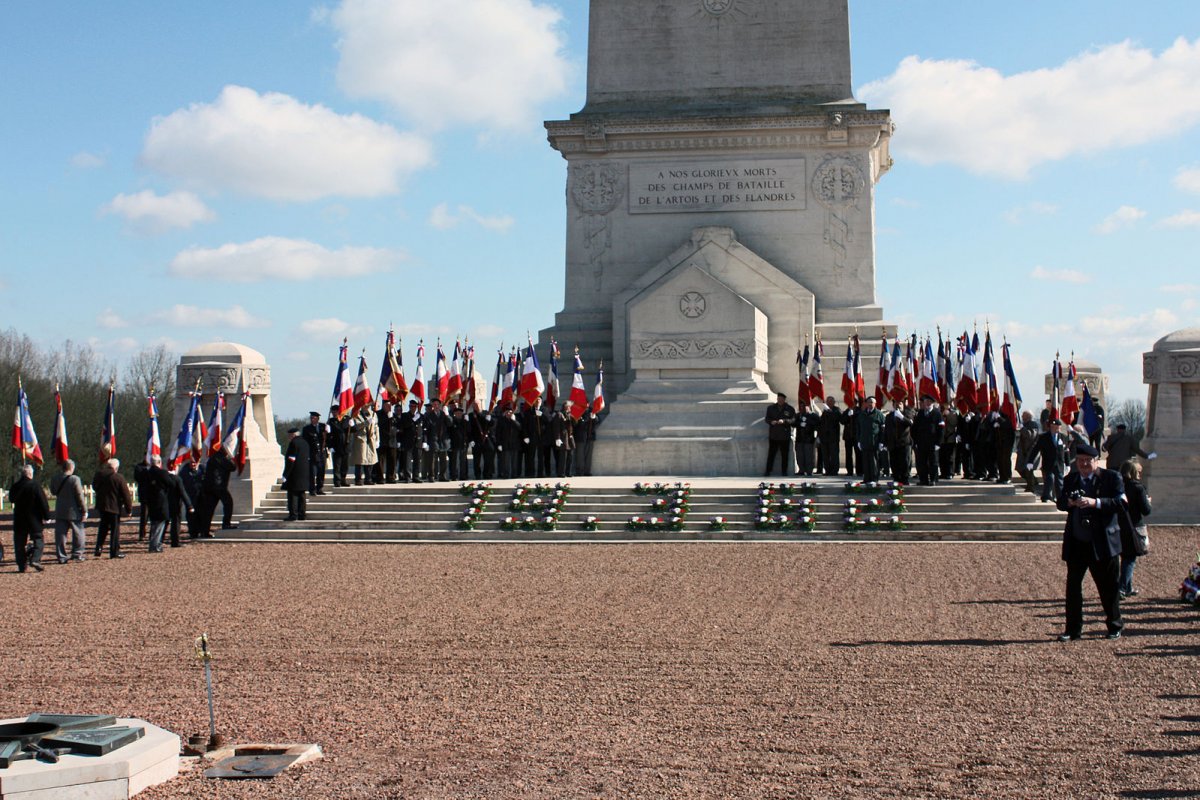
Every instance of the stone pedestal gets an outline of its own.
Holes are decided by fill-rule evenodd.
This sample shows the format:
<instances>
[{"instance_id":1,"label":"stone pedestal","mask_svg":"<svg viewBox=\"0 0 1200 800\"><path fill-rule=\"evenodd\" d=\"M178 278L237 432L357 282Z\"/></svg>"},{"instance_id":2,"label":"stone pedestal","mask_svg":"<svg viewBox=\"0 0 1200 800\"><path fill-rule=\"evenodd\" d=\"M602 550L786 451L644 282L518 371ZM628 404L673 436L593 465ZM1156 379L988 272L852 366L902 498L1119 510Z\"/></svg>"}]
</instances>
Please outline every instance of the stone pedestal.
<instances>
[{"instance_id":1,"label":"stone pedestal","mask_svg":"<svg viewBox=\"0 0 1200 800\"><path fill-rule=\"evenodd\" d=\"M1148 462L1145 474L1147 485L1153 498L1153 511L1148 523L1200 524L1200 495L1195 491L1196 477L1200 472L1200 327L1175 331L1156 342L1152 350L1143 355L1144 382L1149 385L1147 405L1147 433L1142 442L1143 450L1158 453L1158 459Z\"/></svg>"},{"instance_id":2,"label":"stone pedestal","mask_svg":"<svg viewBox=\"0 0 1200 800\"><path fill-rule=\"evenodd\" d=\"M226 431L240 407L242 391L249 391L250 395L244 430L248 452L247 464L241 476L231 476L230 489L234 502L236 517L252 514L282 474L284 460L276 435L270 393L270 368L262 354L246 346L229 342L213 342L190 350L181 357L177 372L174 420L182 421L190 404L189 394L199 378L201 382L203 417L207 423L217 391L225 393L226 409L222 424ZM163 436L170 436L166 448L172 447L177 430Z\"/></svg>"},{"instance_id":3,"label":"stone pedestal","mask_svg":"<svg viewBox=\"0 0 1200 800\"><path fill-rule=\"evenodd\" d=\"M1088 390L1094 402L1099 404L1107 411L1107 394L1109 387L1109 376L1104 374L1101 367L1095 362L1082 359L1075 359L1077 381L1076 390L1079 399L1082 403L1083 383L1087 384ZM1044 377L1044 386L1045 396L1049 398L1053 390L1053 374L1047 373ZM1064 361L1064 380L1067 366ZM1065 388L1065 384L1060 386L1060 393Z\"/></svg>"}]
</instances>

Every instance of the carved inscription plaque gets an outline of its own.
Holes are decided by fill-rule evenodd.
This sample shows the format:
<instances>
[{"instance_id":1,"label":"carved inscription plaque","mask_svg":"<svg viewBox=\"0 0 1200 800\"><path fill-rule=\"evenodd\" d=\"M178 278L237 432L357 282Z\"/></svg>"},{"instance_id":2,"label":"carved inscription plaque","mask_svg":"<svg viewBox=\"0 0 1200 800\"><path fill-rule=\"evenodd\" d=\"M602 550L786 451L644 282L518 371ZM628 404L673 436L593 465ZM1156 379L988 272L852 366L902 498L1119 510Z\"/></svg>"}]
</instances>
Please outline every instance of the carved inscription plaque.
<instances>
[{"instance_id":1,"label":"carved inscription plaque","mask_svg":"<svg viewBox=\"0 0 1200 800\"><path fill-rule=\"evenodd\" d=\"M806 206L806 168L804 159L781 160L727 160L662 162L646 164L631 164L629 168L629 213L653 213L731 211L772 211L803 210Z\"/></svg>"}]
</instances>

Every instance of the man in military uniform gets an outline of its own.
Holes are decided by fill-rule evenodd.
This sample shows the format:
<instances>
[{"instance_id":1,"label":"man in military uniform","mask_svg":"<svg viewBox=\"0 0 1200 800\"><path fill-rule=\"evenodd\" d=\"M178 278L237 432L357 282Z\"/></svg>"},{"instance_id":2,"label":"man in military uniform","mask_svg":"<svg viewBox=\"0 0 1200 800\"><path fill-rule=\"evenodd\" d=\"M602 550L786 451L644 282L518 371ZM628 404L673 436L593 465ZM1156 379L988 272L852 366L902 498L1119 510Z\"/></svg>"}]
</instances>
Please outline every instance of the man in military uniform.
<instances>
[{"instance_id":1,"label":"man in military uniform","mask_svg":"<svg viewBox=\"0 0 1200 800\"><path fill-rule=\"evenodd\" d=\"M1043 479L1042 502L1049 502L1051 497L1058 499L1062 493L1066 443L1060 432L1060 421L1053 417L1049 422L1049 430L1041 434L1036 441L1033 450L1034 457L1026 464L1028 470L1033 471L1035 460L1040 460Z\"/></svg>"},{"instance_id":2,"label":"man in military uniform","mask_svg":"<svg viewBox=\"0 0 1200 800\"><path fill-rule=\"evenodd\" d=\"M790 475L789 463L791 459L791 429L795 419L795 409L786 402L786 395L778 392L776 402L767 407L765 417L768 434L768 454L763 476L770 476L777 454L780 460L780 476Z\"/></svg>"},{"instance_id":3,"label":"man in military uniform","mask_svg":"<svg viewBox=\"0 0 1200 800\"><path fill-rule=\"evenodd\" d=\"M1035 447L1040 431L1033 419L1032 412L1026 410L1021 413L1021 425L1017 433L1016 447L1017 451L1017 466L1018 472L1024 480L1026 491L1032 494L1036 492L1036 477L1034 472L1036 456Z\"/></svg>"},{"instance_id":4,"label":"man in military uniform","mask_svg":"<svg viewBox=\"0 0 1200 800\"><path fill-rule=\"evenodd\" d=\"M477 402L473 402L467 415L470 431L469 441L473 457L473 475L476 480L492 480L495 476L495 442L493 434L494 420L491 411L481 412Z\"/></svg>"},{"instance_id":5,"label":"man in military uniform","mask_svg":"<svg viewBox=\"0 0 1200 800\"><path fill-rule=\"evenodd\" d=\"M427 458L426 463L427 479L431 481L447 481L448 462L451 445L450 429L452 421L443 409L441 401L435 398L427 404L428 409L422 418Z\"/></svg>"},{"instance_id":6,"label":"man in military uniform","mask_svg":"<svg viewBox=\"0 0 1200 800\"><path fill-rule=\"evenodd\" d=\"M452 411L449 427L450 448L449 453L449 480L467 481L467 465L468 445L470 441L470 426L462 407L454 404Z\"/></svg>"},{"instance_id":7,"label":"man in military uniform","mask_svg":"<svg viewBox=\"0 0 1200 800\"><path fill-rule=\"evenodd\" d=\"M313 411L309 414L311 422L302 429L301 434L309 446L311 472L308 492L313 495L319 495L323 494L328 436L326 426L321 423L319 412Z\"/></svg>"},{"instance_id":8,"label":"man in military uniform","mask_svg":"<svg viewBox=\"0 0 1200 800\"><path fill-rule=\"evenodd\" d=\"M910 408L901 409L897 404L891 413L886 416L884 426L884 440L888 455L892 480L902 485L908 485L911 473L912 421Z\"/></svg>"},{"instance_id":9,"label":"man in military uniform","mask_svg":"<svg viewBox=\"0 0 1200 800\"><path fill-rule=\"evenodd\" d=\"M943 427L938 458L941 477L944 480L951 480L957 472L957 441L960 416L957 409L951 400L941 412L944 427Z\"/></svg>"},{"instance_id":10,"label":"man in military uniform","mask_svg":"<svg viewBox=\"0 0 1200 800\"><path fill-rule=\"evenodd\" d=\"M392 403L384 401L377 413L378 443L377 452L376 477L377 483L395 483L397 467L396 460L396 430L394 408Z\"/></svg>"},{"instance_id":11,"label":"man in military uniform","mask_svg":"<svg viewBox=\"0 0 1200 800\"><path fill-rule=\"evenodd\" d=\"M547 433L545 416L541 406L541 401L539 397L532 404L524 409L520 416L524 463L523 476L527 478L542 478L548 475L547 465L542 460L542 445Z\"/></svg>"},{"instance_id":12,"label":"man in military uniform","mask_svg":"<svg viewBox=\"0 0 1200 800\"><path fill-rule=\"evenodd\" d=\"M819 417L818 430L821 464L825 475L830 476L837 475L839 467L839 452L841 445L841 427L842 413L836 403L836 399L830 395L826 400L826 408Z\"/></svg>"},{"instance_id":13,"label":"man in military uniform","mask_svg":"<svg viewBox=\"0 0 1200 800\"><path fill-rule=\"evenodd\" d=\"M993 445L994 449L994 460L997 477L996 482L1000 484L1010 484L1012 477L1012 463L1016 432L1012 419L1004 411L997 411L993 412L995 416Z\"/></svg>"},{"instance_id":14,"label":"man in military uniform","mask_svg":"<svg viewBox=\"0 0 1200 800\"><path fill-rule=\"evenodd\" d=\"M402 476L405 481L416 483L421 482L425 438L423 426L423 417L420 410L419 403L416 399L409 399L408 409L397 421L397 440L400 458Z\"/></svg>"},{"instance_id":15,"label":"man in military uniform","mask_svg":"<svg viewBox=\"0 0 1200 800\"><path fill-rule=\"evenodd\" d=\"M815 468L817 439L821 418L809 405L804 404L794 418L795 434L795 449L797 465L797 475L812 476Z\"/></svg>"},{"instance_id":16,"label":"man in military uniform","mask_svg":"<svg viewBox=\"0 0 1200 800\"><path fill-rule=\"evenodd\" d=\"M327 433L326 444L331 454L334 487L347 487L347 475L349 467L349 456L350 438L348 421L339 417L339 408L332 405L327 422Z\"/></svg>"},{"instance_id":17,"label":"man in military uniform","mask_svg":"<svg viewBox=\"0 0 1200 800\"><path fill-rule=\"evenodd\" d=\"M298 428L288 430L289 442L285 455L283 482L287 495L288 516L285 521L306 520L306 499L305 494L310 488L311 471L309 445L306 439L300 436Z\"/></svg>"},{"instance_id":18,"label":"man in military uniform","mask_svg":"<svg viewBox=\"0 0 1200 800\"><path fill-rule=\"evenodd\" d=\"M916 464L916 470L919 483L924 486L937 484L939 472L939 454L945 426L942 416L932 396L924 393L921 397L921 408L913 421L912 434Z\"/></svg>"},{"instance_id":19,"label":"man in military uniform","mask_svg":"<svg viewBox=\"0 0 1200 800\"><path fill-rule=\"evenodd\" d=\"M498 462L498 476L502 479L516 478L521 477L520 455L522 448L522 431L520 422L516 418L515 413L511 405L504 405L502 414L497 421L495 434Z\"/></svg>"},{"instance_id":20,"label":"man in military uniform","mask_svg":"<svg viewBox=\"0 0 1200 800\"><path fill-rule=\"evenodd\" d=\"M850 476L857 475L862 476L863 472L862 458L858 447L857 416L864 404L862 398L857 398L855 405L848 405L842 414L843 438L846 460L846 474Z\"/></svg>"}]
</instances>

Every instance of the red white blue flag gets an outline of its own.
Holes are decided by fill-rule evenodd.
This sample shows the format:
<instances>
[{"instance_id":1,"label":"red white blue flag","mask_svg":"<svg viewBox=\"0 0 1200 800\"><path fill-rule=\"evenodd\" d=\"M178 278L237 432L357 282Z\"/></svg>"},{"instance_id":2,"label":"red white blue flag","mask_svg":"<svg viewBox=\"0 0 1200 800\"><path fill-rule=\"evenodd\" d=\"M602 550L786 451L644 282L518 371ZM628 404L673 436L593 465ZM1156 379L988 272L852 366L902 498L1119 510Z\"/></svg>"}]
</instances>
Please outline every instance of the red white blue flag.
<instances>
[{"instance_id":1,"label":"red white blue flag","mask_svg":"<svg viewBox=\"0 0 1200 800\"><path fill-rule=\"evenodd\" d=\"M605 400L603 390L603 363L601 360L598 370L596 383L594 388L592 404L592 411L594 415L598 415L605 407Z\"/></svg>"},{"instance_id":2,"label":"red white blue flag","mask_svg":"<svg viewBox=\"0 0 1200 800\"><path fill-rule=\"evenodd\" d=\"M337 416L339 420L350 414L354 409L353 389L350 379L348 368L348 345L345 338L339 350L339 362L330 406L337 408Z\"/></svg>"},{"instance_id":3,"label":"red white blue flag","mask_svg":"<svg viewBox=\"0 0 1200 800\"><path fill-rule=\"evenodd\" d=\"M210 416L203 443L203 452L209 456L213 456L222 445L222 425L225 402L223 392L217 392L214 401L214 406Z\"/></svg>"},{"instance_id":4,"label":"red white blue flag","mask_svg":"<svg viewBox=\"0 0 1200 800\"><path fill-rule=\"evenodd\" d=\"M530 406L544 394L545 387L536 353L530 336L525 356L524 364L519 384L519 394Z\"/></svg>"},{"instance_id":5,"label":"red white blue flag","mask_svg":"<svg viewBox=\"0 0 1200 800\"><path fill-rule=\"evenodd\" d=\"M560 354L556 341L552 337L550 345L550 359L545 386L545 404L547 408L554 410L560 395L560 389L558 371L558 362Z\"/></svg>"},{"instance_id":6,"label":"red white blue flag","mask_svg":"<svg viewBox=\"0 0 1200 800\"><path fill-rule=\"evenodd\" d=\"M245 434L245 419L251 404L250 392L246 391L242 397L242 403L229 428L221 444L237 466L238 475L242 474L247 458L248 451Z\"/></svg>"},{"instance_id":7,"label":"red white blue flag","mask_svg":"<svg viewBox=\"0 0 1200 800\"><path fill-rule=\"evenodd\" d=\"M1004 384L1000 410L1008 416L1014 429L1019 427L1018 417L1022 400L1010 355L1010 346L1006 341L1002 346L1002 354L1004 377Z\"/></svg>"},{"instance_id":8,"label":"red white blue flag","mask_svg":"<svg viewBox=\"0 0 1200 800\"><path fill-rule=\"evenodd\" d=\"M934 356L931 340L927 337L924 350L924 358L922 359L919 386L920 395L928 395L938 402L944 401L940 393L939 370L938 360ZM939 358L941 354L939 341Z\"/></svg>"},{"instance_id":9,"label":"red white blue flag","mask_svg":"<svg viewBox=\"0 0 1200 800\"><path fill-rule=\"evenodd\" d=\"M984 371L983 382L978 391L979 399L978 405L981 415L999 409L1000 403L998 384L994 367L994 359L992 343L989 329L985 334L983 365Z\"/></svg>"},{"instance_id":10,"label":"red white blue flag","mask_svg":"<svg viewBox=\"0 0 1200 800\"><path fill-rule=\"evenodd\" d=\"M1078 399L1076 393L1076 370L1072 356L1068 365L1067 374L1061 404L1061 417L1064 424L1073 426L1079 407Z\"/></svg>"},{"instance_id":11,"label":"red white blue flag","mask_svg":"<svg viewBox=\"0 0 1200 800\"><path fill-rule=\"evenodd\" d=\"M473 408L477 401L477 384L475 372L475 347L468 343L464 348L463 362L464 360L463 376L464 386L463 390L464 404L467 408Z\"/></svg>"},{"instance_id":12,"label":"red white blue flag","mask_svg":"<svg viewBox=\"0 0 1200 800\"><path fill-rule=\"evenodd\" d=\"M430 402L435 399L445 402L449 385L449 375L445 355L439 340L437 344L435 361L434 380L428 391Z\"/></svg>"},{"instance_id":13,"label":"red white blue flag","mask_svg":"<svg viewBox=\"0 0 1200 800\"><path fill-rule=\"evenodd\" d=\"M517 356L515 350L509 354L506 366L501 393L500 403L502 407L514 407L515 403L515 395L516 387L515 380L517 365Z\"/></svg>"},{"instance_id":14,"label":"red white blue flag","mask_svg":"<svg viewBox=\"0 0 1200 800\"><path fill-rule=\"evenodd\" d=\"M381 407L383 402L390 402L394 404L402 403L407 393L407 386L401 393L402 373L397 362L394 347L394 331L390 330L386 333L385 344L385 351L381 361L381 371L376 394L377 404Z\"/></svg>"},{"instance_id":15,"label":"red white blue flag","mask_svg":"<svg viewBox=\"0 0 1200 800\"><path fill-rule=\"evenodd\" d=\"M14 448L21 453L22 461L29 460L41 467L43 458L38 441L28 409L28 399L18 379L18 389L17 406L15 415L12 442Z\"/></svg>"},{"instance_id":16,"label":"red white blue flag","mask_svg":"<svg viewBox=\"0 0 1200 800\"><path fill-rule=\"evenodd\" d=\"M902 404L907 394L907 386L905 376L905 363L901 352L899 340L897 335L891 352L887 377L887 396L897 405Z\"/></svg>"},{"instance_id":17,"label":"red white blue flag","mask_svg":"<svg viewBox=\"0 0 1200 800\"><path fill-rule=\"evenodd\" d=\"M147 433L145 454L144 459L146 464L150 464L153 456L161 456L162 451L159 424L159 414L155 395L152 390L148 398L148 409L149 423Z\"/></svg>"},{"instance_id":18,"label":"red white blue flag","mask_svg":"<svg viewBox=\"0 0 1200 800\"><path fill-rule=\"evenodd\" d=\"M584 381L584 368L577 346L574 353L574 364L572 380L572 385L568 399L571 404L571 416L577 420L582 417L588 405L588 399Z\"/></svg>"},{"instance_id":19,"label":"red white blue flag","mask_svg":"<svg viewBox=\"0 0 1200 800\"><path fill-rule=\"evenodd\" d=\"M56 420L52 443L52 452L58 464L63 464L69 459L69 449L66 425L59 388L56 386L55 394Z\"/></svg>"},{"instance_id":20,"label":"red white blue flag","mask_svg":"<svg viewBox=\"0 0 1200 800\"><path fill-rule=\"evenodd\" d=\"M977 378L976 353L972 346L971 341L964 330L961 341L962 366L955 399L960 412L965 413L974 410L977 399Z\"/></svg>"},{"instance_id":21,"label":"red white blue flag","mask_svg":"<svg viewBox=\"0 0 1200 800\"><path fill-rule=\"evenodd\" d=\"M500 388L503 378L505 360L502 347L497 352L498 357L495 368L494 377L491 386L488 410L490 411L494 410L499 399L500 392Z\"/></svg>"},{"instance_id":22,"label":"red white blue flag","mask_svg":"<svg viewBox=\"0 0 1200 800\"><path fill-rule=\"evenodd\" d=\"M797 401L797 408L802 408L809 405L810 399L808 385L808 367L810 356L810 351L806 335L806 340L802 351L797 351L798 378Z\"/></svg>"},{"instance_id":23,"label":"red white blue flag","mask_svg":"<svg viewBox=\"0 0 1200 800\"><path fill-rule=\"evenodd\" d=\"M193 454L197 449L198 440L203 440L197 429L200 419L199 405L201 396L197 390L189 393L190 400L188 408L184 415L179 433L176 439L174 450L169 461L169 469L176 469L180 466L185 458L193 458Z\"/></svg>"},{"instance_id":24,"label":"red white blue flag","mask_svg":"<svg viewBox=\"0 0 1200 800\"><path fill-rule=\"evenodd\" d=\"M877 408L883 409L886 400L890 395L892 360L886 334L881 337L881 349L877 377L877 381L874 393L875 395Z\"/></svg>"},{"instance_id":25,"label":"red white blue flag","mask_svg":"<svg viewBox=\"0 0 1200 800\"><path fill-rule=\"evenodd\" d=\"M353 393L354 408L356 411L363 408L371 407L373 404L373 397L368 384L367 371L367 364L364 353L360 355L360 362Z\"/></svg>"},{"instance_id":26,"label":"red white blue flag","mask_svg":"<svg viewBox=\"0 0 1200 800\"><path fill-rule=\"evenodd\" d=\"M102 463L116 456L115 408L114 397L114 386L110 383L102 430L101 440L99 448L99 461Z\"/></svg>"},{"instance_id":27,"label":"red white blue flag","mask_svg":"<svg viewBox=\"0 0 1200 800\"><path fill-rule=\"evenodd\" d=\"M809 394L817 403L822 403L825 398L822 363L823 347L822 341L818 337L814 344L812 359L812 367L810 371L808 384Z\"/></svg>"},{"instance_id":28,"label":"red white blue flag","mask_svg":"<svg viewBox=\"0 0 1200 800\"><path fill-rule=\"evenodd\" d=\"M449 368L449 373L446 384L445 394L443 399L452 399L461 395L464 389L464 384L462 372L460 365L463 359L463 352L460 341L456 340L455 346Z\"/></svg>"},{"instance_id":29,"label":"red white blue flag","mask_svg":"<svg viewBox=\"0 0 1200 800\"><path fill-rule=\"evenodd\" d=\"M414 380L411 386L411 394L418 402L418 406L423 407L426 403L426 384L423 363L425 350L423 345L423 341L419 341L417 351L417 365Z\"/></svg>"}]
</instances>

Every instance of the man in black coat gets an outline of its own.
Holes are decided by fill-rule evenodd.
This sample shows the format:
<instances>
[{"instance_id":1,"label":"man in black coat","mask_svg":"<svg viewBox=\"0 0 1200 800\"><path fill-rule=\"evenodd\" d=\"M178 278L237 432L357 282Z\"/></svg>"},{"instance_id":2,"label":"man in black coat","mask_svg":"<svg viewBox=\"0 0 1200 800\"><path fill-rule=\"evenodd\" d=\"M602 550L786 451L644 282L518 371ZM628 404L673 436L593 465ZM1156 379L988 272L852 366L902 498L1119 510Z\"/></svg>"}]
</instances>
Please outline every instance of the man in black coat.
<instances>
[{"instance_id":1,"label":"man in black coat","mask_svg":"<svg viewBox=\"0 0 1200 800\"><path fill-rule=\"evenodd\" d=\"M807 476L813 475L816 465L816 454L817 438L820 421L820 416L805 403L794 417L795 433L795 448L797 467L797 474Z\"/></svg>"},{"instance_id":2,"label":"man in black coat","mask_svg":"<svg viewBox=\"0 0 1200 800\"><path fill-rule=\"evenodd\" d=\"M165 472L165 479L167 486L170 538L170 546L174 548L180 547L180 534L181 522L185 508L189 524L194 515L193 496L179 474L177 470Z\"/></svg>"},{"instance_id":3,"label":"man in black coat","mask_svg":"<svg viewBox=\"0 0 1200 800\"><path fill-rule=\"evenodd\" d=\"M787 401L786 394L778 392L776 402L767 407L765 417L768 433L768 454L763 476L770 476L777 454L780 460L780 476L790 475L792 425L795 420L795 410Z\"/></svg>"},{"instance_id":4,"label":"man in black coat","mask_svg":"<svg viewBox=\"0 0 1200 800\"><path fill-rule=\"evenodd\" d=\"M1016 440L1016 428L1013 420L1006 412L996 410L994 426L994 457L997 474L996 482L1002 484L1010 484L1012 480L1013 452Z\"/></svg>"},{"instance_id":5,"label":"man in black coat","mask_svg":"<svg viewBox=\"0 0 1200 800\"><path fill-rule=\"evenodd\" d=\"M495 476L495 459L494 418L491 410L484 412L480 410L477 402L473 402L467 415L470 434L469 433L470 448L472 452L473 475L476 480L492 480Z\"/></svg>"},{"instance_id":6,"label":"man in black coat","mask_svg":"<svg viewBox=\"0 0 1200 800\"><path fill-rule=\"evenodd\" d=\"M326 426L322 424L319 412L313 411L310 414L310 422L302 429L301 434L309 446L311 456L309 465L311 470L309 492L314 495L324 494L323 490L328 442L328 432Z\"/></svg>"},{"instance_id":7,"label":"man in black coat","mask_svg":"<svg viewBox=\"0 0 1200 800\"><path fill-rule=\"evenodd\" d=\"M863 408L863 398L858 398L854 406L849 405L842 413L843 440L846 460L846 474L850 476L863 474L863 466L861 454L858 450L857 420L856 415Z\"/></svg>"},{"instance_id":8,"label":"man in black coat","mask_svg":"<svg viewBox=\"0 0 1200 800\"><path fill-rule=\"evenodd\" d=\"M419 403L415 398L408 401L408 410L397 420L397 440L401 464L401 476L405 481L417 483L421 482L423 455L424 434L423 421Z\"/></svg>"},{"instance_id":9,"label":"man in black coat","mask_svg":"<svg viewBox=\"0 0 1200 800\"><path fill-rule=\"evenodd\" d=\"M156 455L151 457L151 463L143 474L142 481L139 485L139 499L142 507L146 509L150 532L148 548L150 553L163 553L162 545L165 531L170 517L167 472L163 469L161 456Z\"/></svg>"},{"instance_id":10,"label":"man in black coat","mask_svg":"<svg viewBox=\"0 0 1200 800\"><path fill-rule=\"evenodd\" d=\"M34 468L27 464L22 467L21 475L10 489L10 496L13 506L13 531L14 553L19 573L25 573L28 565L38 572L44 571L41 562L44 545L43 533L45 522L49 519L50 513L47 499L40 485L33 480Z\"/></svg>"},{"instance_id":11,"label":"man in black coat","mask_svg":"<svg viewBox=\"0 0 1200 800\"><path fill-rule=\"evenodd\" d=\"M842 413L836 403L836 399L830 395L826 400L826 408L820 415L818 427L821 464L825 475L830 476L837 475L839 467L839 452L841 444L841 435Z\"/></svg>"},{"instance_id":12,"label":"man in black coat","mask_svg":"<svg viewBox=\"0 0 1200 800\"><path fill-rule=\"evenodd\" d=\"M391 403L384 401L377 413L378 440L376 472L376 483L396 483L397 461L396 438L397 430L396 419L397 411ZM310 450L314 456L312 460L314 469L316 465L316 453L310 440Z\"/></svg>"},{"instance_id":13,"label":"man in black coat","mask_svg":"<svg viewBox=\"0 0 1200 800\"><path fill-rule=\"evenodd\" d=\"M908 485L911 474L912 421L910 407L903 409L896 407L885 417L884 430L884 441L886 445L892 479L902 485Z\"/></svg>"},{"instance_id":14,"label":"man in black coat","mask_svg":"<svg viewBox=\"0 0 1200 800\"><path fill-rule=\"evenodd\" d=\"M450 429L452 420L444 411L440 400L435 398L428 403L428 409L422 417L423 428L428 457L426 461L427 481L447 481L448 458L451 445Z\"/></svg>"},{"instance_id":15,"label":"man in black coat","mask_svg":"<svg viewBox=\"0 0 1200 800\"><path fill-rule=\"evenodd\" d=\"M138 541L143 541L146 537L148 526L148 507L145 499L153 490L149 477L151 465L144 459L133 467L133 477L137 492L139 508Z\"/></svg>"},{"instance_id":16,"label":"man in black coat","mask_svg":"<svg viewBox=\"0 0 1200 800\"><path fill-rule=\"evenodd\" d=\"M1118 513L1125 500L1123 481L1117 472L1096 467L1096 458L1100 453L1088 444L1080 444L1076 450L1075 470L1066 476L1056 505L1059 509L1068 513L1063 539L1062 558L1067 564L1066 598L1065 603L1066 629L1057 639L1064 642L1081 639L1083 618L1082 582L1084 574L1090 571L1097 588L1106 616L1108 639L1120 638L1123 629L1118 588L1122 543Z\"/></svg>"},{"instance_id":17,"label":"man in black coat","mask_svg":"<svg viewBox=\"0 0 1200 800\"><path fill-rule=\"evenodd\" d=\"M543 478L549 475L549 464L541 458L543 442L549 435L548 420L543 410L540 397L520 413L519 418L521 426L524 465L523 476L527 478Z\"/></svg>"},{"instance_id":18,"label":"man in black coat","mask_svg":"<svg viewBox=\"0 0 1200 800\"><path fill-rule=\"evenodd\" d=\"M287 521L306 520L306 492L310 489L311 475L311 454L308 443L300 434L299 429L293 428L288 431L289 435L289 443L285 455L283 482L287 495L288 512Z\"/></svg>"},{"instance_id":19,"label":"man in black coat","mask_svg":"<svg viewBox=\"0 0 1200 800\"><path fill-rule=\"evenodd\" d=\"M1049 430L1040 434L1034 445L1033 454L1040 461L1043 479L1042 502L1049 502L1052 495L1056 500L1061 498L1063 487L1063 476L1065 465L1065 441L1060 432L1060 421L1053 417L1049 422ZM1034 467L1034 457L1026 466L1031 472Z\"/></svg>"},{"instance_id":20,"label":"man in black coat","mask_svg":"<svg viewBox=\"0 0 1200 800\"><path fill-rule=\"evenodd\" d=\"M913 420L912 435L918 481L920 485L936 485L939 474L939 454L945 426L942 416L931 395L924 393L921 397L921 408Z\"/></svg>"},{"instance_id":21,"label":"man in black coat","mask_svg":"<svg viewBox=\"0 0 1200 800\"><path fill-rule=\"evenodd\" d=\"M223 511L222 529L232 529L233 500L228 488L231 474L236 470L236 466L223 446L210 456L206 463L202 485L202 508L200 514L201 536L211 537L211 526L217 503L221 503Z\"/></svg>"},{"instance_id":22,"label":"man in black coat","mask_svg":"<svg viewBox=\"0 0 1200 800\"><path fill-rule=\"evenodd\" d=\"M179 477L183 489L183 493L187 499L187 513L186 518L189 538L194 539L198 537L201 531L198 511L201 499L203 476L203 467L194 463L189 459L185 459L179 469Z\"/></svg>"},{"instance_id":23,"label":"man in black coat","mask_svg":"<svg viewBox=\"0 0 1200 800\"><path fill-rule=\"evenodd\" d=\"M575 436L576 448L574 456L574 472L576 476L590 476L592 472L592 455L596 438L596 431L600 424L600 420L592 411L590 404L585 404L584 412L575 425Z\"/></svg>"},{"instance_id":24,"label":"man in black coat","mask_svg":"<svg viewBox=\"0 0 1200 800\"><path fill-rule=\"evenodd\" d=\"M462 407L455 405L452 411L449 428L450 443L449 460L449 480L467 481L468 477L467 473L468 459L468 445L471 440L471 427Z\"/></svg>"},{"instance_id":25,"label":"man in black coat","mask_svg":"<svg viewBox=\"0 0 1200 800\"><path fill-rule=\"evenodd\" d=\"M505 405L501 416L497 422L495 435L498 461L498 477L502 479L520 478L520 454L522 446L522 435L521 424L516 418L514 410L510 405Z\"/></svg>"},{"instance_id":26,"label":"man in black coat","mask_svg":"<svg viewBox=\"0 0 1200 800\"><path fill-rule=\"evenodd\" d=\"M337 406L331 406L329 416L327 420L327 434L326 445L331 454L333 481L333 487L343 487L347 486L346 478L349 466L349 453L350 441L348 424L347 420L339 418L339 410Z\"/></svg>"}]
</instances>

